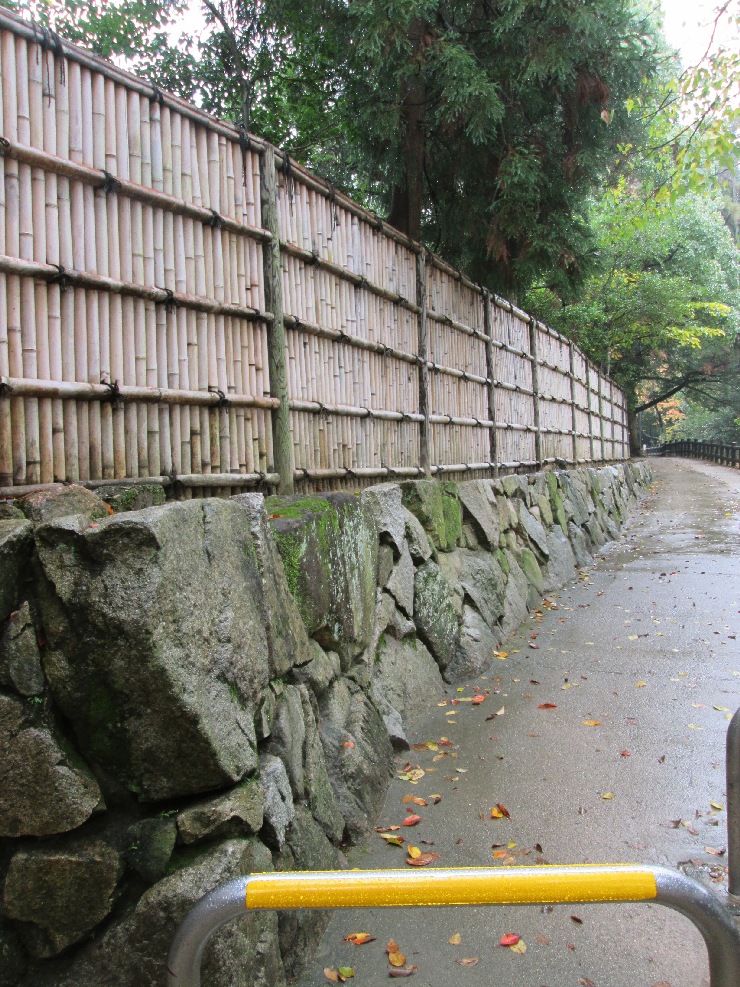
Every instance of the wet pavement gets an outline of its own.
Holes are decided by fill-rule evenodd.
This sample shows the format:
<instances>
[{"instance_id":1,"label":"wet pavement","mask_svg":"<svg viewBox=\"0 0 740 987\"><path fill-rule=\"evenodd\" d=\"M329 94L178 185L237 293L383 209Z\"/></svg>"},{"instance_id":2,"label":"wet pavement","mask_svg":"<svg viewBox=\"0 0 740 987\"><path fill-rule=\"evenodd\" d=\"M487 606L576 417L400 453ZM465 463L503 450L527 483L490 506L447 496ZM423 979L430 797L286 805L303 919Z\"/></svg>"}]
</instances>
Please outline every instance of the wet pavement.
<instances>
[{"instance_id":1,"label":"wet pavement","mask_svg":"<svg viewBox=\"0 0 740 987\"><path fill-rule=\"evenodd\" d=\"M489 673L443 694L417 697L425 711L411 742L437 745L399 757L397 777L408 760L426 773L415 784L395 777L379 824L400 824L410 807L422 817L417 826L401 828L405 848L390 846L378 835L350 854L350 867L406 869L407 845L440 855L437 867L626 862L682 867L724 896L726 888L725 736L729 718L740 703L740 474L724 467L678 459L655 460L656 488L632 517L621 539L561 591L550 595L505 644ZM417 971L408 979L412 987L505 985L516 987L704 987L710 982L704 944L691 922L661 905L614 904L337 911L302 981L303 987L325 986L324 967L352 966L358 987L379 987L390 979L385 945L392 937ZM518 934L527 946L523 955L498 944L504 933ZM361 930L377 938L358 947L341 939ZM491 819L491 808L500 802L511 818ZM430 801L428 807L402 801L409 795ZM483 693L483 703L457 702ZM459 932L461 945L448 942Z\"/></svg>"}]
</instances>

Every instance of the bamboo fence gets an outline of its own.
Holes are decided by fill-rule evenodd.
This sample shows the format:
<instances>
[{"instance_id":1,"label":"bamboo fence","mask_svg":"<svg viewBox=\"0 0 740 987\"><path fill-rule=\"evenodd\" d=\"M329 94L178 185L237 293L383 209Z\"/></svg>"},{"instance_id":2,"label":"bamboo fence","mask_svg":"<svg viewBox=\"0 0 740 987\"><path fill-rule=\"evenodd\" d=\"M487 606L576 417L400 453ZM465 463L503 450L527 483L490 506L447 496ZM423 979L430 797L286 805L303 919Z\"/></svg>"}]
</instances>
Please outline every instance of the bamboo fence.
<instances>
[{"instance_id":1,"label":"bamboo fence","mask_svg":"<svg viewBox=\"0 0 740 987\"><path fill-rule=\"evenodd\" d=\"M624 396L571 342L479 286L268 145L8 12L0 14L0 496L11 496L64 481L92 486L155 481L179 496L227 495L247 487L298 489L354 488L386 478L440 475L463 478L546 466L614 461L629 457Z\"/></svg>"}]
</instances>

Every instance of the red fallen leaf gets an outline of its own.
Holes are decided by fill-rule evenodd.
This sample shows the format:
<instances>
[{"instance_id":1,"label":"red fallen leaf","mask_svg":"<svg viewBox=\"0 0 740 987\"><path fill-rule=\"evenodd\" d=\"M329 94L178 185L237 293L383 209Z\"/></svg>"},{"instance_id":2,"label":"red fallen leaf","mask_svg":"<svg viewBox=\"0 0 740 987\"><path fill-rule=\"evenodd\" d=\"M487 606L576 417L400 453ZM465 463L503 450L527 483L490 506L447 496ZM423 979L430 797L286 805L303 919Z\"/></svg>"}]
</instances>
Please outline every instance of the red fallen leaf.
<instances>
[{"instance_id":1,"label":"red fallen leaf","mask_svg":"<svg viewBox=\"0 0 740 987\"><path fill-rule=\"evenodd\" d=\"M452 747L453 745L451 741L443 737L437 743L439 747Z\"/></svg>"},{"instance_id":2,"label":"red fallen leaf","mask_svg":"<svg viewBox=\"0 0 740 987\"><path fill-rule=\"evenodd\" d=\"M422 821L421 817L415 814L409 814L403 821L402 826L413 826L417 825L421 821Z\"/></svg>"},{"instance_id":3,"label":"red fallen leaf","mask_svg":"<svg viewBox=\"0 0 740 987\"><path fill-rule=\"evenodd\" d=\"M354 749L356 744L352 741L347 741L343 743L343 747L349 749Z\"/></svg>"},{"instance_id":4,"label":"red fallen leaf","mask_svg":"<svg viewBox=\"0 0 740 987\"><path fill-rule=\"evenodd\" d=\"M538 705L537 709L552 709L557 708L556 704L548 702Z\"/></svg>"},{"instance_id":5,"label":"red fallen leaf","mask_svg":"<svg viewBox=\"0 0 740 987\"><path fill-rule=\"evenodd\" d=\"M572 951L575 951L576 948L574 944L570 943L566 943L566 948Z\"/></svg>"},{"instance_id":6,"label":"red fallen leaf","mask_svg":"<svg viewBox=\"0 0 740 987\"><path fill-rule=\"evenodd\" d=\"M579 980L579 984L583 987L597 987L589 978L585 977Z\"/></svg>"},{"instance_id":7,"label":"red fallen leaf","mask_svg":"<svg viewBox=\"0 0 740 987\"><path fill-rule=\"evenodd\" d=\"M418 967L414 965L410 965L406 967L400 968L391 967L388 972L389 976L394 978L401 977L408 977L418 972Z\"/></svg>"},{"instance_id":8,"label":"red fallen leaf","mask_svg":"<svg viewBox=\"0 0 740 987\"><path fill-rule=\"evenodd\" d=\"M441 858L441 854L434 852L428 852L426 853L422 853L419 857L415 858L407 857L406 862L408 865L415 866L425 866L438 860Z\"/></svg>"},{"instance_id":9,"label":"red fallen leaf","mask_svg":"<svg viewBox=\"0 0 740 987\"><path fill-rule=\"evenodd\" d=\"M480 694L475 696L474 696L471 703L476 705L481 703L485 701L486 697L485 695Z\"/></svg>"},{"instance_id":10,"label":"red fallen leaf","mask_svg":"<svg viewBox=\"0 0 740 987\"><path fill-rule=\"evenodd\" d=\"M624 757L628 757L632 755L630 751L625 749L620 752L620 756Z\"/></svg>"},{"instance_id":11,"label":"red fallen leaf","mask_svg":"<svg viewBox=\"0 0 740 987\"><path fill-rule=\"evenodd\" d=\"M519 942L520 938L517 934L510 933L502 936L500 940L499 945L503 947L509 947Z\"/></svg>"}]
</instances>

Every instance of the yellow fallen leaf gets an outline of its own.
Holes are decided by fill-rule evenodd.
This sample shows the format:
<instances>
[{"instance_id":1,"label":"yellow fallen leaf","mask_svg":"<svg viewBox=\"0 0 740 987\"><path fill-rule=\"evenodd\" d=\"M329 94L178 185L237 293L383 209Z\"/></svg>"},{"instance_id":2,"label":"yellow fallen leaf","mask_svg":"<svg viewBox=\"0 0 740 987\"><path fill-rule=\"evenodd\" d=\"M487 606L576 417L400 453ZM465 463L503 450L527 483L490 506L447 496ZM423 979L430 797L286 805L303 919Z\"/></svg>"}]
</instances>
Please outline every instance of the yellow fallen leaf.
<instances>
[{"instance_id":1,"label":"yellow fallen leaf","mask_svg":"<svg viewBox=\"0 0 740 987\"><path fill-rule=\"evenodd\" d=\"M388 953L388 959L391 965L395 967L400 967L405 965L406 961L406 957L403 953L396 951Z\"/></svg>"},{"instance_id":2,"label":"yellow fallen leaf","mask_svg":"<svg viewBox=\"0 0 740 987\"><path fill-rule=\"evenodd\" d=\"M526 953L527 949L526 943L520 938L518 942L508 947L512 952L522 955Z\"/></svg>"},{"instance_id":3,"label":"yellow fallen leaf","mask_svg":"<svg viewBox=\"0 0 740 987\"><path fill-rule=\"evenodd\" d=\"M408 846L407 850L408 854L412 859L418 859L421 855L421 851L419 847L413 846Z\"/></svg>"},{"instance_id":4,"label":"yellow fallen leaf","mask_svg":"<svg viewBox=\"0 0 740 987\"><path fill-rule=\"evenodd\" d=\"M633 641L638 639L638 635L634 634L628 636L628 640L629 640Z\"/></svg>"},{"instance_id":5,"label":"yellow fallen leaf","mask_svg":"<svg viewBox=\"0 0 740 987\"><path fill-rule=\"evenodd\" d=\"M714 809L719 811L723 809L723 805L720 803L713 801L711 803L710 801L710 806Z\"/></svg>"},{"instance_id":6,"label":"yellow fallen leaf","mask_svg":"<svg viewBox=\"0 0 740 987\"><path fill-rule=\"evenodd\" d=\"M494 657L501 660L508 659L509 653L501 651L494 651L493 654Z\"/></svg>"},{"instance_id":7,"label":"yellow fallen leaf","mask_svg":"<svg viewBox=\"0 0 740 987\"><path fill-rule=\"evenodd\" d=\"M641 680L636 683L636 687L644 687L648 684L645 681Z\"/></svg>"},{"instance_id":8,"label":"yellow fallen leaf","mask_svg":"<svg viewBox=\"0 0 740 987\"><path fill-rule=\"evenodd\" d=\"M452 935L448 941L452 945L461 945L462 941L461 935L459 932Z\"/></svg>"},{"instance_id":9,"label":"yellow fallen leaf","mask_svg":"<svg viewBox=\"0 0 740 987\"><path fill-rule=\"evenodd\" d=\"M518 843L511 841L510 840L507 844L507 848L510 850L516 848Z\"/></svg>"},{"instance_id":10,"label":"yellow fallen leaf","mask_svg":"<svg viewBox=\"0 0 740 987\"><path fill-rule=\"evenodd\" d=\"M610 800L615 798L614 794L610 792L604 792L606 793L601 793L600 797L604 800Z\"/></svg>"},{"instance_id":11,"label":"yellow fallen leaf","mask_svg":"<svg viewBox=\"0 0 740 987\"><path fill-rule=\"evenodd\" d=\"M689 725L688 723L688 728L694 730L702 730L703 728L699 725L691 723Z\"/></svg>"},{"instance_id":12,"label":"yellow fallen leaf","mask_svg":"<svg viewBox=\"0 0 740 987\"><path fill-rule=\"evenodd\" d=\"M718 705L714 705L713 708L717 711L725 712L729 712L728 708L724 706Z\"/></svg>"},{"instance_id":13,"label":"yellow fallen leaf","mask_svg":"<svg viewBox=\"0 0 740 987\"><path fill-rule=\"evenodd\" d=\"M499 819L504 817L504 814L496 807L492 807L490 811L491 811L491 818Z\"/></svg>"},{"instance_id":14,"label":"yellow fallen leaf","mask_svg":"<svg viewBox=\"0 0 740 987\"><path fill-rule=\"evenodd\" d=\"M586 726L593 727L600 725L600 721L596 720L585 720L581 723Z\"/></svg>"}]
</instances>

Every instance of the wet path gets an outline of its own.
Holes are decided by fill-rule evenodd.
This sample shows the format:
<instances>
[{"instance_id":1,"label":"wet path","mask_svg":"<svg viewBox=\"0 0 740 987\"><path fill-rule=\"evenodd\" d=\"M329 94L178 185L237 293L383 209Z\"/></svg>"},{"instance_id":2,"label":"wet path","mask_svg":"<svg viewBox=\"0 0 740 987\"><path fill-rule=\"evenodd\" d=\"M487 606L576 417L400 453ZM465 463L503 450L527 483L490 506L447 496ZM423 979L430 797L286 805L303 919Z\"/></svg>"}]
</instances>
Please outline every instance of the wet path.
<instances>
[{"instance_id":1,"label":"wet path","mask_svg":"<svg viewBox=\"0 0 740 987\"><path fill-rule=\"evenodd\" d=\"M490 673L442 696L419 696L427 710L412 741L437 743L437 749L412 750L406 758L426 772L416 784L395 778L379 822L399 825L410 806L423 818L417 826L402 828L402 836L425 852L440 853L439 866L502 866L537 863L636 862L685 867L721 891L727 880L722 852L726 846L724 742L728 716L740 702L740 475L724 467L673 459L655 461L656 490L630 521L621 541L610 547L595 565L546 601L504 646ZM504 985L512 987L705 987L709 977L703 940L688 921L658 905L559 906L543 911L539 906L337 912L303 980L304 987L324 985L323 967L353 966L357 987L379 987L389 981L385 945L391 937L418 971L408 980L413 987ZM389 845L379 835L351 855L350 865L363 868L407 867L405 850ZM528 947L522 956L498 945L502 934L517 933ZM362 930L377 938L363 947L341 942L344 936ZM424 798L441 794L440 804L402 803L406 795ZM511 818L491 819L491 806L505 805ZM483 703L454 702L477 692L487 693ZM461 945L448 942L459 932Z\"/></svg>"}]
</instances>

